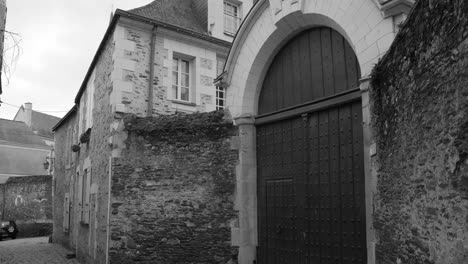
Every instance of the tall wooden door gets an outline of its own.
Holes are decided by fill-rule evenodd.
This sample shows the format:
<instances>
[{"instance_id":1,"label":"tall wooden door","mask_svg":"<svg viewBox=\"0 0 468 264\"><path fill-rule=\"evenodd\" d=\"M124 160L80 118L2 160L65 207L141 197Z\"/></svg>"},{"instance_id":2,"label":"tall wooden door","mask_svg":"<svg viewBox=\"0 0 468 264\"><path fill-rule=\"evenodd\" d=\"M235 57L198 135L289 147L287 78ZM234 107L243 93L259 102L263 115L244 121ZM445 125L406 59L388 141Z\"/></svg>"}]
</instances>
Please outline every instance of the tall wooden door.
<instances>
[{"instance_id":1,"label":"tall wooden door","mask_svg":"<svg viewBox=\"0 0 468 264\"><path fill-rule=\"evenodd\" d=\"M283 47L274 60L264 81L259 101L259 115L257 119L258 216L259 236L258 263L265 264L337 263L344 264L353 263L366 264L366 258L363 154L361 101L358 86L359 69L355 54L344 38L337 32L329 28L315 28L302 33Z\"/></svg>"}]
</instances>

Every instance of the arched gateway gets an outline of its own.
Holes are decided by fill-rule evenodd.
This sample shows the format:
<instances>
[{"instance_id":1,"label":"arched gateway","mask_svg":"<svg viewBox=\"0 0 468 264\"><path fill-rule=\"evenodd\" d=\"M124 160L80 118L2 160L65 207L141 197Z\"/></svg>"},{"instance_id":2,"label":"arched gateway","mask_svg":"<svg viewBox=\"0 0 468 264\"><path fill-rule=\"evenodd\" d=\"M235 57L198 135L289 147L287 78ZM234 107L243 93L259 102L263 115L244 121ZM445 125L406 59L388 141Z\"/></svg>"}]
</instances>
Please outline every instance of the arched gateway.
<instances>
[{"instance_id":1,"label":"arched gateway","mask_svg":"<svg viewBox=\"0 0 468 264\"><path fill-rule=\"evenodd\" d=\"M258 114L256 118L258 226L258 247L257 258L259 263L366 263L364 180L363 160L361 96L358 85L359 67L353 50L344 38L335 30L325 27L317 27L302 32L287 43L275 57L265 77L259 99Z\"/></svg>"},{"instance_id":2,"label":"arched gateway","mask_svg":"<svg viewBox=\"0 0 468 264\"><path fill-rule=\"evenodd\" d=\"M227 105L239 130L239 164L237 168L237 190L236 207L239 211L239 226L232 227L233 244L239 246L239 264L363 263L374 264L375 237L372 226L372 195L376 182L370 170L371 139L368 126L369 116L367 88L367 78L374 64L386 51L395 37L395 23L399 23L409 10L411 0L351 0L347 1L303 0L259 0L245 19L235 39L225 67L225 72L218 81L227 88Z\"/></svg>"}]
</instances>

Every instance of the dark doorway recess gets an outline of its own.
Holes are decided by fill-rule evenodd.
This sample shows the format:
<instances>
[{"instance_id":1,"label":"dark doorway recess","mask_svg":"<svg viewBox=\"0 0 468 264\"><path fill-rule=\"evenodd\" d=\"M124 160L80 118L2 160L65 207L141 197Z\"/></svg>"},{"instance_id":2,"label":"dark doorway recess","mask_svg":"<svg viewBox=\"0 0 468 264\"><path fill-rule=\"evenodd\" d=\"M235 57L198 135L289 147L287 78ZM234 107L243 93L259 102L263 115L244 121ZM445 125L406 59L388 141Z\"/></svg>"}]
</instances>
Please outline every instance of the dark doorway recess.
<instances>
[{"instance_id":1,"label":"dark doorway recess","mask_svg":"<svg viewBox=\"0 0 468 264\"><path fill-rule=\"evenodd\" d=\"M259 246L257 259L259 264L291 264L312 263L329 264L367 263L363 155L362 112L360 93L358 88L359 66L354 52L345 39L333 29L321 27L311 29L300 34L283 47L273 61L265 78L259 100L259 115L256 121L257 137L258 215Z\"/></svg>"}]
</instances>

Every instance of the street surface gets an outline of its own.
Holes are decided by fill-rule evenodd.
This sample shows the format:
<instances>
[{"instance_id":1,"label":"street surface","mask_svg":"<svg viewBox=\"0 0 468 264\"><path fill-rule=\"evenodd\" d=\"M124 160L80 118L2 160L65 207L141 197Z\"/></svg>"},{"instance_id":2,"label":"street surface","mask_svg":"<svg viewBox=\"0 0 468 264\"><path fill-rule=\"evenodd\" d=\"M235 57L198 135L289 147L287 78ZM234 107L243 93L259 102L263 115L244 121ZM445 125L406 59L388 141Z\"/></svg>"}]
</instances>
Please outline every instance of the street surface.
<instances>
[{"instance_id":1,"label":"street surface","mask_svg":"<svg viewBox=\"0 0 468 264\"><path fill-rule=\"evenodd\" d=\"M76 259L66 259L65 257L68 251L59 244L48 244L48 237L40 237L38 238L31 238L11 240L7 239L0 242L0 263L3 264L80 264Z\"/></svg>"}]
</instances>

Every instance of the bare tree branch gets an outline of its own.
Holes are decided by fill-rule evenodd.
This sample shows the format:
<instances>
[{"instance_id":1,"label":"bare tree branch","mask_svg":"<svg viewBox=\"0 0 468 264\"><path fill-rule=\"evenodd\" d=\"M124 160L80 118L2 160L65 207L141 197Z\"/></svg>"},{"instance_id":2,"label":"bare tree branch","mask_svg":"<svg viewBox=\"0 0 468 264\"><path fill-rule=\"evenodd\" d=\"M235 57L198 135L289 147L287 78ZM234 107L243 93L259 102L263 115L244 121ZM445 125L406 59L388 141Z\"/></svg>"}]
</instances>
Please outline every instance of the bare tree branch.
<instances>
[{"instance_id":1,"label":"bare tree branch","mask_svg":"<svg viewBox=\"0 0 468 264\"><path fill-rule=\"evenodd\" d=\"M4 47L2 64L2 68L3 76L5 81L3 84L4 86L8 86L11 77L15 69L20 56L22 54L22 50L20 44L22 40L20 34L4 30L5 35L4 36Z\"/></svg>"}]
</instances>

